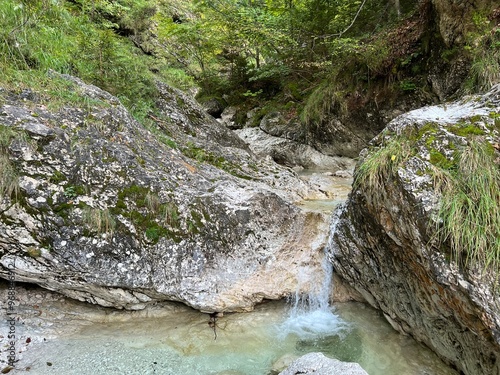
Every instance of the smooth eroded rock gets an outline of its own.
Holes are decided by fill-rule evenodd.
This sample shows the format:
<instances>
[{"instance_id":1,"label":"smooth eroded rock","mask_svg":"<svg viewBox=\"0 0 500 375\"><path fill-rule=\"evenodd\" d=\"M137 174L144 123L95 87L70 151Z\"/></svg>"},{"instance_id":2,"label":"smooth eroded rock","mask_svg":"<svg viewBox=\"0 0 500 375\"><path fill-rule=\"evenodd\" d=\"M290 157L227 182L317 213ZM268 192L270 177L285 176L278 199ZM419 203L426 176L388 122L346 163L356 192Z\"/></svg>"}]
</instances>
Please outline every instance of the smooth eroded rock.
<instances>
[{"instance_id":1,"label":"smooth eroded rock","mask_svg":"<svg viewBox=\"0 0 500 375\"><path fill-rule=\"evenodd\" d=\"M303 356L292 362L292 364L278 375L314 374L315 375L367 375L367 373L359 364L355 363L343 362L326 357L321 353L310 353Z\"/></svg>"}]
</instances>

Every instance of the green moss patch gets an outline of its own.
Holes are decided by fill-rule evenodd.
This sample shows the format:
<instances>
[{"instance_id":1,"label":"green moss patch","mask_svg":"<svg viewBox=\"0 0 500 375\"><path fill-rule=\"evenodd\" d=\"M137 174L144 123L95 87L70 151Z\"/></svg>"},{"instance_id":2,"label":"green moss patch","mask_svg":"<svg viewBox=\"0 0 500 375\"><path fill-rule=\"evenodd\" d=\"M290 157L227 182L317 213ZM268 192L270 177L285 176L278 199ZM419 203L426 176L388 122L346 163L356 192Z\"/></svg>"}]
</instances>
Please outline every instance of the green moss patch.
<instances>
[{"instance_id":1,"label":"green moss patch","mask_svg":"<svg viewBox=\"0 0 500 375\"><path fill-rule=\"evenodd\" d=\"M163 237L170 238L176 242L180 242L183 236L180 230L181 223L178 209L174 202L161 203L156 193L152 192L148 188L137 185L132 185L119 192L117 202L111 212L116 215L120 214L130 220L138 230L142 231L149 242L156 243Z\"/></svg>"}]
</instances>

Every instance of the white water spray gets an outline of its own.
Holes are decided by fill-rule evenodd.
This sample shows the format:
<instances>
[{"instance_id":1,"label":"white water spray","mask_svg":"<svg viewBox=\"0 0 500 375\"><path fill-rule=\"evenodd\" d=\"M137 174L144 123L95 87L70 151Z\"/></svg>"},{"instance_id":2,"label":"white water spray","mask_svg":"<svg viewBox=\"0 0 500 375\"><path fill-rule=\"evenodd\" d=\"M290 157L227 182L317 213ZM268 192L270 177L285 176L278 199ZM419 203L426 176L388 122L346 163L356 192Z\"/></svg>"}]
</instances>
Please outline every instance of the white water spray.
<instances>
[{"instance_id":1,"label":"white water spray","mask_svg":"<svg viewBox=\"0 0 500 375\"><path fill-rule=\"evenodd\" d=\"M292 298L292 306L290 310L289 315L285 322L280 325L279 330L279 334L283 338L291 334L297 335L300 339L311 339L334 335L345 334L350 325L341 319L334 313L334 309L329 304L329 300L332 288L332 282L333 268L328 258L327 253L333 240L333 236L336 230L340 215L343 210L343 204L337 208L331 223L328 243L325 249L322 264L323 277L321 283L312 291L305 295L299 292L303 283L309 280L301 280L302 273L298 275L299 282L296 293ZM303 272L309 276L310 272Z\"/></svg>"}]
</instances>

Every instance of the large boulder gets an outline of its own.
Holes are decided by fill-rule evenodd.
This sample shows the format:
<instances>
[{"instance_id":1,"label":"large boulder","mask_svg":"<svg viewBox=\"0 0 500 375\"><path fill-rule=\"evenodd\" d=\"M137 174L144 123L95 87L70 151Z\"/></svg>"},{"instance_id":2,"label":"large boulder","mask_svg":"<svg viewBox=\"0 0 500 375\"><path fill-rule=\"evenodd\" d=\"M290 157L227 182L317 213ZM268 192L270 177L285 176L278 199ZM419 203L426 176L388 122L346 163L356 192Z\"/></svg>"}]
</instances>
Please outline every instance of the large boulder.
<instances>
[{"instance_id":1,"label":"large boulder","mask_svg":"<svg viewBox=\"0 0 500 375\"><path fill-rule=\"evenodd\" d=\"M498 292L498 262L486 266L482 255L472 256L472 250L483 251L479 245L498 251L499 226L498 197L499 149L500 85L486 95L469 97L461 101L412 111L395 119L363 152L355 173L354 187L344 208L337 216L336 228L329 249L336 274L353 287L373 306L381 310L395 329L411 335L431 348L448 363L466 374L500 374L500 300ZM455 232L448 232L445 216L455 207L441 204L453 185L459 187L472 179L479 185L483 179L488 179L487 169L480 169L484 158L489 159L491 175L496 175L485 190L494 197L491 204L497 209L484 211L481 207L484 195L466 187L462 198L474 212L482 212L485 222L479 217L463 221L464 212L453 219ZM477 234L467 247L460 245L460 235ZM483 156L476 155L481 150L487 150Z\"/></svg>"},{"instance_id":2,"label":"large boulder","mask_svg":"<svg viewBox=\"0 0 500 375\"><path fill-rule=\"evenodd\" d=\"M291 171L269 161L259 161L238 137L205 113L191 98L165 85L158 84L160 113L150 115L149 130L138 123L113 95L71 77L54 75L52 79L65 79L73 102L55 102L35 93L26 97L3 89L0 110L0 155L2 175L0 210L0 277L8 279L11 271L16 281L35 283L79 300L117 308L140 309L151 303L164 300L180 301L202 311L225 311L248 310L264 298L277 299L296 291L298 267L307 264L319 273L323 246L328 226L326 215L304 212L292 203L307 197L313 191Z\"/></svg>"}]
</instances>

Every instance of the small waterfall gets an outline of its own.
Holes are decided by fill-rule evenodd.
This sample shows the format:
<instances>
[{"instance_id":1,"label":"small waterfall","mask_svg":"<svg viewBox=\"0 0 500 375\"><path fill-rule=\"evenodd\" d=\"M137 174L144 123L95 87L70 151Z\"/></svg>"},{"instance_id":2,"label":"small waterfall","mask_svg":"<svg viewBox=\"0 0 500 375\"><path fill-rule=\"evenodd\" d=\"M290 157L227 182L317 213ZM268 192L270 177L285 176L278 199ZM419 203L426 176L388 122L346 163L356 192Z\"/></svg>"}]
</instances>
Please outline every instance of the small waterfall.
<instances>
[{"instance_id":1,"label":"small waterfall","mask_svg":"<svg viewBox=\"0 0 500 375\"><path fill-rule=\"evenodd\" d=\"M329 303L333 282L332 283L333 268L327 256L327 252L330 247L333 240L332 237L336 230L340 215L343 210L343 203L336 210L331 223L328 243L325 249L322 264L323 277L319 285L306 295L300 293L302 283L308 282L308 280L301 280L302 273L298 275L299 283L296 293L291 299L291 306L288 318L280 327L280 336L284 338L290 334L294 334L303 339L312 339L327 336L345 333L349 325L337 316ZM309 275L311 271L302 274Z\"/></svg>"}]
</instances>

